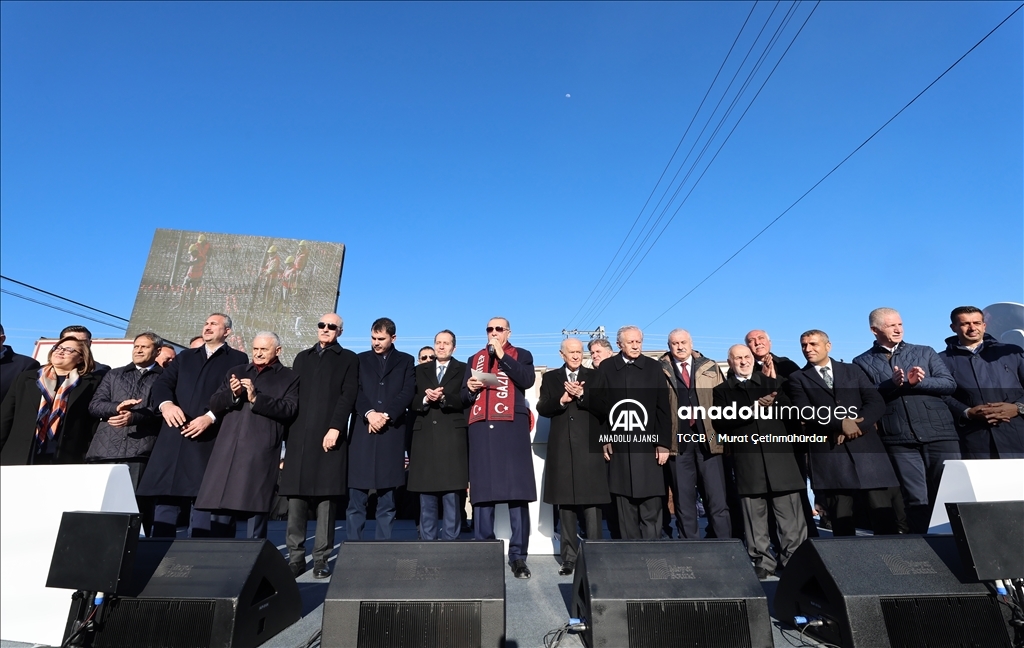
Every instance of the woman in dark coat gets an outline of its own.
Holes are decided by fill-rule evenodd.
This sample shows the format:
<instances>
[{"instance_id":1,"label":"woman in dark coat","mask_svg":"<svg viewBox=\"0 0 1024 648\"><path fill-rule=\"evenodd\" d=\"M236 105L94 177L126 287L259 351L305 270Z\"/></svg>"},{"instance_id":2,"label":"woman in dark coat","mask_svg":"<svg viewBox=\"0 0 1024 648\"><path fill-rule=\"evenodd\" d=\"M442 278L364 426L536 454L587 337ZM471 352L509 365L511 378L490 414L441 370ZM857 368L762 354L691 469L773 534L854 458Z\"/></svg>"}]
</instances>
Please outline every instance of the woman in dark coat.
<instances>
[{"instance_id":1,"label":"woman in dark coat","mask_svg":"<svg viewBox=\"0 0 1024 648\"><path fill-rule=\"evenodd\" d=\"M253 341L253 362L229 369L223 386L210 398L210 409L222 422L195 505L197 509L244 517L265 514L269 511L278 477L281 446L286 426L294 420L298 405L299 376L279 363L280 344L276 335L262 332Z\"/></svg>"},{"instance_id":2,"label":"woman in dark coat","mask_svg":"<svg viewBox=\"0 0 1024 648\"><path fill-rule=\"evenodd\" d=\"M16 377L0 408L0 465L66 464L83 463L98 422L89 412L89 404L100 382L92 372L95 366L88 344L73 337L62 337L48 353L48 363L40 369L23 372Z\"/></svg>"}]
</instances>

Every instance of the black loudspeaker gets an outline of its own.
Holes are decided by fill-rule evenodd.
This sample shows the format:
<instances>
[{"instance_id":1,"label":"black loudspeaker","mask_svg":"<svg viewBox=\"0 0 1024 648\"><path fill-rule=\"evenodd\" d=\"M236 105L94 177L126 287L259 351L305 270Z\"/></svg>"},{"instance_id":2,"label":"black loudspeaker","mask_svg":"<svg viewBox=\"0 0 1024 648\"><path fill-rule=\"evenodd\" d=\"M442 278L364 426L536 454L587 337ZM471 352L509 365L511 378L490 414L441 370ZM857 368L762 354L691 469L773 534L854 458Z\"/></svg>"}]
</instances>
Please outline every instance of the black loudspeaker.
<instances>
[{"instance_id":1,"label":"black loudspeaker","mask_svg":"<svg viewBox=\"0 0 1024 648\"><path fill-rule=\"evenodd\" d=\"M97 512L63 512L46 583L47 587L120 594L127 586L133 569L139 537L140 519L138 514Z\"/></svg>"},{"instance_id":2,"label":"black loudspeaker","mask_svg":"<svg viewBox=\"0 0 1024 648\"><path fill-rule=\"evenodd\" d=\"M850 648L936 648L945 646L987 648L1010 647L1007 629L997 601L983 584L974 582L961 565L954 537L936 536L892 536L849 538L811 538L804 542L791 558L781 576L774 600L775 617L792 626L797 615L823 621L823 625L807 628L806 633L822 641Z\"/></svg>"},{"instance_id":3,"label":"black loudspeaker","mask_svg":"<svg viewBox=\"0 0 1024 648\"><path fill-rule=\"evenodd\" d=\"M772 648L773 640L766 595L753 571L748 554L740 540L692 541L585 541L578 556L573 584L572 615L586 620L585 643L592 648L648 648L685 646L697 648Z\"/></svg>"},{"instance_id":4,"label":"black loudspeaker","mask_svg":"<svg viewBox=\"0 0 1024 648\"><path fill-rule=\"evenodd\" d=\"M1015 578L1024 578L1024 501L1002 501L998 502L948 503L946 508L953 533L964 565L977 580L988 581Z\"/></svg>"},{"instance_id":5,"label":"black loudspeaker","mask_svg":"<svg viewBox=\"0 0 1024 648\"><path fill-rule=\"evenodd\" d=\"M504 645L505 625L505 561L502 541L465 542L345 542L339 550L335 570L324 603L322 634L322 646L368 648L410 648L426 646L461 648L496 648Z\"/></svg>"},{"instance_id":6,"label":"black loudspeaker","mask_svg":"<svg viewBox=\"0 0 1024 648\"><path fill-rule=\"evenodd\" d=\"M195 539L180 540L139 540L134 572L127 588L118 597L108 600L96 614L97 628L90 641L94 648L137 648L145 646L159 646L165 648L244 648L257 646L300 619L302 606L298 587L281 553L266 540ZM77 601L72 604L65 640L82 613L85 602Z\"/></svg>"}]
</instances>

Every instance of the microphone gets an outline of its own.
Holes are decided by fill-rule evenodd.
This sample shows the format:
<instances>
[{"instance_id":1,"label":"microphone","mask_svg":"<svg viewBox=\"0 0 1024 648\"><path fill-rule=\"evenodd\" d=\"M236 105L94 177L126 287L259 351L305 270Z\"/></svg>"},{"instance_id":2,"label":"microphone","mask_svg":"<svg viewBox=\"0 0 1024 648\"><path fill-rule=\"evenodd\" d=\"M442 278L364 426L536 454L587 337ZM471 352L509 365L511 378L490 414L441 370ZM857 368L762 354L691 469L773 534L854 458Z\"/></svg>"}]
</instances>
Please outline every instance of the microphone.
<instances>
[{"instance_id":1,"label":"microphone","mask_svg":"<svg viewBox=\"0 0 1024 648\"><path fill-rule=\"evenodd\" d=\"M488 344L487 347L488 354L493 358L496 354L495 348L493 344Z\"/></svg>"}]
</instances>

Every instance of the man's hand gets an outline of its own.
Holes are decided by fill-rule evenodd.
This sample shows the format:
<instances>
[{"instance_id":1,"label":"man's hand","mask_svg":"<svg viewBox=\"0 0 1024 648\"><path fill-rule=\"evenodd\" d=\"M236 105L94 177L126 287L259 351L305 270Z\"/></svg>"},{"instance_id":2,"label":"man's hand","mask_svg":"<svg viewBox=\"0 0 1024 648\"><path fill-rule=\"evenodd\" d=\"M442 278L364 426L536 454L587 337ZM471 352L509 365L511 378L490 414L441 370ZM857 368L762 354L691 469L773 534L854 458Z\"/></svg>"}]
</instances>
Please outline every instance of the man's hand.
<instances>
[{"instance_id":1,"label":"man's hand","mask_svg":"<svg viewBox=\"0 0 1024 648\"><path fill-rule=\"evenodd\" d=\"M988 403L968 409L968 417L983 420L990 425L997 425L1009 421L1018 415L1016 405L1012 403Z\"/></svg>"},{"instance_id":2,"label":"man's hand","mask_svg":"<svg viewBox=\"0 0 1024 648\"><path fill-rule=\"evenodd\" d=\"M495 351L495 355L499 360L503 358L505 354L502 345L496 338L493 337L489 339L488 344L492 346Z\"/></svg>"},{"instance_id":3,"label":"man's hand","mask_svg":"<svg viewBox=\"0 0 1024 648\"><path fill-rule=\"evenodd\" d=\"M324 451L327 452L335 448L339 437L340 437L340 429L330 428L324 438L322 443Z\"/></svg>"},{"instance_id":4,"label":"man's hand","mask_svg":"<svg viewBox=\"0 0 1024 648\"><path fill-rule=\"evenodd\" d=\"M659 465L665 465L669 458L670 454L669 449L660 446L656 446L656 451L655 456L657 461Z\"/></svg>"},{"instance_id":5,"label":"man's hand","mask_svg":"<svg viewBox=\"0 0 1024 648\"><path fill-rule=\"evenodd\" d=\"M211 426L213 422L207 415L202 415L189 422L181 431L182 435L188 438L193 438L197 437L204 432L207 428Z\"/></svg>"},{"instance_id":6,"label":"man's hand","mask_svg":"<svg viewBox=\"0 0 1024 648\"><path fill-rule=\"evenodd\" d=\"M230 389L235 398L240 398L244 389L241 381L233 374L232 374L229 380L229 385Z\"/></svg>"},{"instance_id":7,"label":"man's hand","mask_svg":"<svg viewBox=\"0 0 1024 648\"><path fill-rule=\"evenodd\" d=\"M837 440L837 444L841 444L846 440L852 440L861 436L863 433L858 426L865 419L861 418L855 419L844 418L842 421L842 433Z\"/></svg>"},{"instance_id":8,"label":"man's hand","mask_svg":"<svg viewBox=\"0 0 1024 648\"><path fill-rule=\"evenodd\" d=\"M484 387L484 383L480 380L472 376L467 382L467 387L471 393L475 394L480 392Z\"/></svg>"},{"instance_id":9,"label":"man's hand","mask_svg":"<svg viewBox=\"0 0 1024 648\"><path fill-rule=\"evenodd\" d=\"M141 399L127 399L118 404L116 411L120 413L128 411L134 406L142 402Z\"/></svg>"},{"instance_id":10,"label":"man's hand","mask_svg":"<svg viewBox=\"0 0 1024 648\"><path fill-rule=\"evenodd\" d=\"M242 386L247 392L248 396L247 396L249 403L254 403L256 399L256 392L255 387L250 378L244 378L240 381Z\"/></svg>"},{"instance_id":11,"label":"man's hand","mask_svg":"<svg viewBox=\"0 0 1024 648\"><path fill-rule=\"evenodd\" d=\"M907 373L907 382L912 386L916 386L925 378L926 374L925 370L919 366L915 366Z\"/></svg>"},{"instance_id":12,"label":"man's hand","mask_svg":"<svg viewBox=\"0 0 1024 648\"><path fill-rule=\"evenodd\" d=\"M444 394L443 388L439 387L434 389L425 389L426 400L429 402L435 402L440 401Z\"/></svg>"},{"instance_id":13,"label":"man's hand","mask_svg":"<svg viewBox=\"0 0 1024 648\"><path fill-rule=\"evenodd\" d=\"M775 378L777 377L771 353L768 353L762 360L762 374L768 377Z\"/></svg>"},{"instance_id":14,"label":"man's hand","mask_svg":"<svg viewBox=\"0 0 1024 648\"><path fill-rule=\"evenodd\" d=\"M186 422L186 417L182 409L173 403L168 401L161 410L161 414L169 427L176 428L182 427Z\"/></svg>"},{"instance_id":15,"label":"man's hand","mask_svg":"<svg viewBox=\"0 0 1024 648\"><path fill-rule=\"evenodd\" d=\"M774 401L777 396L777 391L762 397L758 399L758 403L759 403L761 407L766 408L770 406Z\"/></svg>"},{"instance_id":16,"label":"man's hand","mask_svg":"<svg viewBox=\"0 0 1024 648\"><path fill-rule=\"evenodd\" d=\"M131 417L132 415L130 411L125 411L107 419L107 423L112 427L124 427L130 424Z\"/></svg>"},{"instance_id":17,"label":"man's hand","mask_svg":"<svg viewBox=\"0 0 1024 648\"><path fill-rule=\"evenodd\" d=\"M906 376L903 370L897 366L893 366L892 381L896 387L901 387L904 383L906 379Z\"/></svg>"},{"instance_id":18,"label":"man's hand","mask_svg":"<svg viewBox=\"0 0 1024 648\"><path fill-rule=\"evenodd\" d=\"M388 420L384 414L376 412L370 412L366 417L370 433L377 433L385 426Z\"/></svg>"},{"instance_id":19,"label":"man's hand","mask_svg":"<svg viewBox=\"0 0 1024 648\"><path fill-rule=\"evenodd\" d=\"M606 462L610 461L613 454L612 444L608 443L603 445L603 455Z\"/></svg>"},{"instance_id":20,"label":"man's hand","mask_svg":"<svg viewBox=\"0 0 1024 648\"><path fill-rule=\"evenodd\" d=\"M570 382L566 381L564 384L566 392L573 398L578 398L583 395L585 382Z\"/></svg>"}]
</instances>

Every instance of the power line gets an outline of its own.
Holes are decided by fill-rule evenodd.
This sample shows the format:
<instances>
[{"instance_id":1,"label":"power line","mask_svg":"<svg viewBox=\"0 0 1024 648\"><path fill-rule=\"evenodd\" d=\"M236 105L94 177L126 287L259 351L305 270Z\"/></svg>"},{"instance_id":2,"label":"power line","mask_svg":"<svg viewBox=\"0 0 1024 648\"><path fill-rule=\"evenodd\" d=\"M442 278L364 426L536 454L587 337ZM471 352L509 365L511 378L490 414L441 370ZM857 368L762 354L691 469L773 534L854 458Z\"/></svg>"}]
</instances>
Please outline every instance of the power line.
<instances>
[{"instance_id":1,"label":"power line","mask_svg":"<svg viewBox=\"0 0 1024 648\"><path fill-rule=\"evenodd\" d=\"M661 182L671 165L690 130L723 70L759 1L755 0L741 27L707 90L671 156L648 197L623 240L593 288L576 313L569 319L573 323L598 288L625 244L643 213L646 209Z\"/></svg>"},{"instance_id":2,"label":"power line","mask_svg":"<svg viewBox=\"0 0 1024 648\"><path fill-rule=\"evenodd\" d=\"M760 70L771 50L775 47L794 14L797 3L793 4L772 36L716 126L653 226L632 256L629 263L607 286L599 300L593 304L588 314L593 312L593 318L598 318L614 300L659 241L708 171L740 124L799 36L820 3L819 0L811 10L773 67L702 171L664 225L636 263L632 263L662 221L690 177L708 150L755 76ZM760 32L733 78L739 73L760 37ZM732 86L731 82L719 103L719 107ZM696 141L690 151L697 146ZM622 278L628 269L629 274ZM709 116L708 124L712 123Z\"/></svg>"},{"instance_id":3,"label":"power line","mask_svg":"<svg viewBox=\"0 0 1024 648\"><path fill-rule=\"evenodd\" d=\"M130 320L87 305L39 288L23 282L1 275L0 278L36 291L88 309L95 312L129 323ZM17 296L13 293L8 293Z\"/></svg>"},{"instance_id":4,"label":"power line","mask_svg":"<svg viewBox=\"0 0 1024 648\"><path fill-rule=\"evenodd\" d=\"M947 68L882 125L798 198L716 268L675 302L643 328L649 327L670 311L718 272L783 217L881 132L885 128L971 53L984 42L1004 24L1024 7L1024 2L1015 8L1012 12Z\"/></svg>"},{"instance_id":5,"label":"power line","mask_svg":"<svg viewBox=\"0 0 1024 648\"><path fill-rule=\"evenodd\" d=\"M4 289L0 289L0 292L34 303L78 317L102 324L116 330L125 330L126 327L108 323L80 313L66 309L50 304Z\"/></svg>"}]
</instances>

